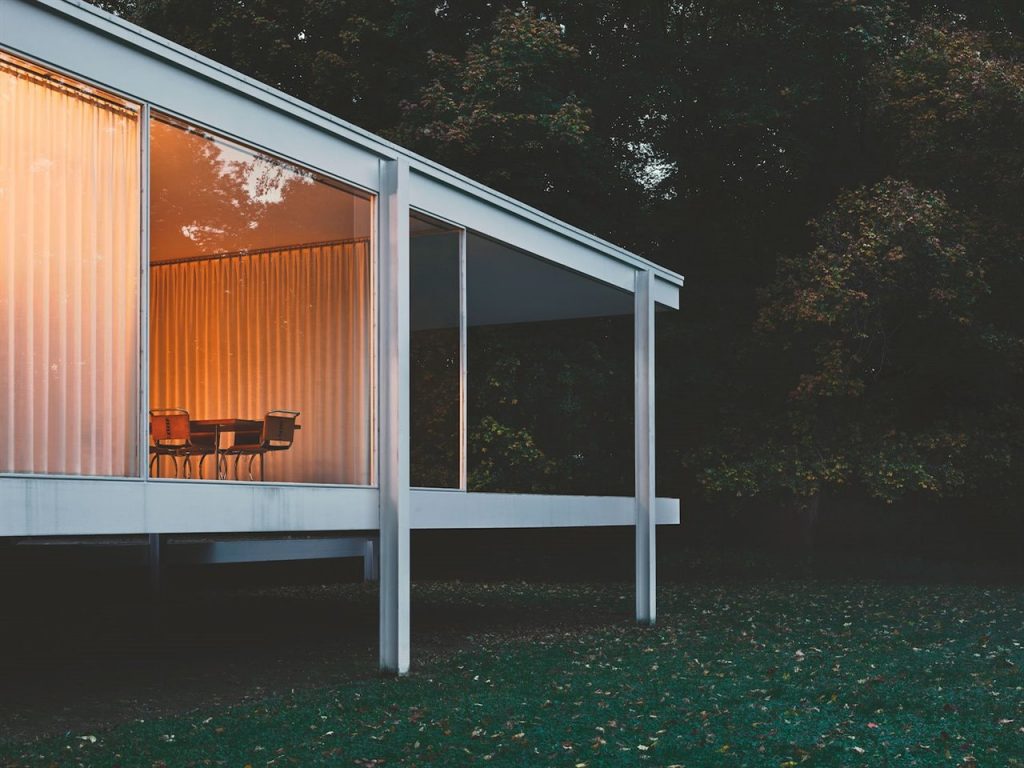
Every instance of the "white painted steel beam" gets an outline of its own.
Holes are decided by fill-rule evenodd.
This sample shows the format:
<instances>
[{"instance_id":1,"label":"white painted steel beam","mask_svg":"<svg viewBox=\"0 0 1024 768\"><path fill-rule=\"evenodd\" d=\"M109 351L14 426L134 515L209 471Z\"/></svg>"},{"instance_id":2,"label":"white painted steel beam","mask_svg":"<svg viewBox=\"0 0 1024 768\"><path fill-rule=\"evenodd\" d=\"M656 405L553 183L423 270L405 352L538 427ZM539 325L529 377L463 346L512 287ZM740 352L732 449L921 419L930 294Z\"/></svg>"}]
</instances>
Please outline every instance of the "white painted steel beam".
<instances>
[{"instance_id":1,"label":"white painted steel beam","mask_svg":"<svg viewBox=\"0 0 1024 768\"><path fill-rule=\"evenodd\" d=\"M459 489L465 492L468 488L468 313L467 290L467 231L460 228L459 233L459 478Z\"/></svg>"},{"instance_id":2,"label":"white painted steel beam","mask_svg":"<svg viewBox=\"0 0 1024 768\"><path fill-rule=\"evenodd\" d=\"M412 529L574 528L579 527L634 526L636 517L634 497L618 497L462 492L452 489L413 489L411 493ZM679 503L677 499L661 498L656 501L656 520L659 525L677 524L679 520Z\"/></svg>"},{"instance_id":3,"label":"white painted steel beam","mask_svg":"<svg viewBox=\"0 0 1024 768\"><path fill-rule=\"evenodd\" d=\"M402 675L408 673L410 656L409 597L410 470L409 465L410 405L409 396L410 307L409 276L409 167L406 158L381 161L378 235L379 377L379 473L380 583L379 634L381 670Z\"/></svg>"},{"instance_id":4,"label":"white painted steel beam","mask_svg":"<svg viewBox=\"0 0 1024 768\"><path fill-rule=\"evenodd\" d=\"M48 552L61 551L72 563L100 562L108 566L148 566L155 585L161 564L186 565L205 565L359 558L363 560L364 580L376 581L374 561L374 536L358 535L354 536L263 538L176 537L151 533L147 538L57 537L26 537L15 545L20 552Z\"/></svg>"},{"instance_id":5,"label":"white painted steel beam","mask_svg":"<svg viewBox=\"0 0 1024 768\"><path fill-rule=\"evenodd\" d=\"M377 530L379 522L378 490L374 488L205 481L32 477L0 477L0 536L112 535L117 534L264 532L286 531Z\"/></svg>"},{"instance_id":6,"label":"white painted steel beam","mask_svg":"<svg viewBox=\"0 0 1024 768\"><path fill-rule=\"evenodd\" d=\"M140 133L140 185L139 190L140 210L140 262L139 267L137 347L137 382L136 422L138 478L148 478L149 451L149 343L149 302L150 278L149 274L150 246L150 135L149 127L150 113L148 105L142 105L138 129Z\"/></svg>"},{"instance_id":7,"label":"white painted steel beam","mask_svg":"<svg viewBox=\"0 0 1024 768\"><path fill-rule=\"evenodd\" d=\"M62 0L0 0L0 45L22 54L172 115L197 123L366 189L376 189L378 157L395 154L384 143L358 131L345 132L345 141L338 141L340 120L174 43L87 4Z\"/></svg>"},{"instance_id":8,"label":"white painted steel beam","mask_svg":"<svg viewBox=\"0 0 1024 768\"><path fill-rule=\"evenodd\" d=\"M379 560L377 556L378 545L375 539L368 538L363 541L363 578L364 582L375 582L379 581Z\"/></svg>"},{"instance_id":9,"label":"white painted steel beam","mask_svg":"<svg viewBox=\"0 0 1024 768\"><path fill-rule=\"evenodd\" d=\"M378 531L380 515L377 488L280 485L205 481L163 480L158 481L0 477L0 536L20 537L168 533L242 533L261 532ZM410 491L411 529L441 529L615 526L635 525L635 498L528 494L472 493L451 489L414 489ZM679 523L679 501L662 497L656 501L656 520L659 525Z\"/></svg>"},{"instance_id":10,"label":"white painted steel beam","mask_svg":"<svg viewBox=\"0 0 1024 768\"><path fill-rule=\"evenodd\" d=\"M204 541L184 541L164 540L164 546L167 561L176 564L227 564L349 558L360 557L366 559L367 545L373 539L361 537L333 537L329 538L246 539L235 539Z\"/></svg>"},{"instance_id":11,"label":"white painted steel beam","mask_svg":"<svg viewBox=\"0 0 1024 768\"><path fill-rule=\"evenodd\" d=\"M656 617L656 567L655 412L654 327L655 319L653 289L654 277L649 269L636 272L635 305L635 497L636 620L642 624L654 624Z\"/></svg>"},{"instance_id":12,"label":"white painted steel beam","mask_svg":"<svg viewBox=\"0 0 1024 768\"><path fill-rule=\"evenodd\" d=\"M631 272L641 268L655 271L655 299L664 306L677 307L682 276L522 203L303 102L93 6L74 0L0 0L0 46L31 58L178 117L199 124L334 177L372 191L378 190L378 159L405 158L412 172L411 202L428 212L480 231L535 254L630 290Z\"/></svg>"}]
</instances>

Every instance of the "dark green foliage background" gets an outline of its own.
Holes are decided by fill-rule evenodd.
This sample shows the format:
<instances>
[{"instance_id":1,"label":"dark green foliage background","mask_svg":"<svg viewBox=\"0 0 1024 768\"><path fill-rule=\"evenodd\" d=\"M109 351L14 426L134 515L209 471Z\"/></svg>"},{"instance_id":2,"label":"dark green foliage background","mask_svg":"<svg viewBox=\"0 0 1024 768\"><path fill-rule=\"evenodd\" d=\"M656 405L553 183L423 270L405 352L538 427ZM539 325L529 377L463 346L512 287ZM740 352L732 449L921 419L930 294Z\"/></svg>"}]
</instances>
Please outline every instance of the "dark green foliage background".
<instances>
[{"instance_id":1,"label":"dark green foliage background","mask_svg":"<svg viewBox=\"0 0 1024 768\"><path fill-rule=\"evenodd\" d=\"M1019 3L994 0L848 0L653 2L420 2L413 0L113 0L103 5L142 25L687 275L682 311L659 316L659 491L683 499L690 540L929 549L1019 552L1024 413L1022 406L1024 193L1024 14ZM564 328L542 328L516 341L516 331L478 334L471 391L471 480L478 489L630 492L621 464L632 415L608 416L631 377L630 362L580 336L575 350L542 341L566 338ZM569 439L597 415L583 456ZM555 405L568 407L570 427L563 432L550 427Z\"/></svg>"}]
</instances>

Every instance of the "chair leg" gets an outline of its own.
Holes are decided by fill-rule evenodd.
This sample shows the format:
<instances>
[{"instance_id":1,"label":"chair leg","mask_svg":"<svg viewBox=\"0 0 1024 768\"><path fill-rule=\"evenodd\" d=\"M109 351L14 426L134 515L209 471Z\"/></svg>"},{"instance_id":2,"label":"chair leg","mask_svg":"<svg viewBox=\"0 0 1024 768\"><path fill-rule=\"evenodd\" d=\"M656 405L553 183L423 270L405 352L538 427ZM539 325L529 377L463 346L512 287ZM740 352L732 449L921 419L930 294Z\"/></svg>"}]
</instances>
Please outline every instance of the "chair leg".
<instances>
[{"instance_id":1,"label":"chair leg","mask_svg":"<svg viewBox=\"0 0 1024 768\"><path fill-rule=\"evenodd\" d=\"M203 474L203 465L207 454L204 453L200 456L198 468L198 475L199 479L204 479Z\"/></svg>"},{"instance_id":2,"label":"chair leg","mask_svg":"<svg viewBox=\"0 0 1024 768\"><path fill-rule=\"evenodd\" d=\"M259 455L260 473L260 480L262 483L265 479L265 454L261 452Z\"/></svg>"},{"instance_id":3,"label":"chair leg","mask_svg":"<svg viewBox=\"0 0 1024 768\"><path fill-rule=\"evenodd\" d=\"M159 465L158 461L159 455L154 453L151 457L149 464L149 473L151 477L159 477ZM154 475L154 464L156 467L156 472Z\"/></svg>"}]
</instances>

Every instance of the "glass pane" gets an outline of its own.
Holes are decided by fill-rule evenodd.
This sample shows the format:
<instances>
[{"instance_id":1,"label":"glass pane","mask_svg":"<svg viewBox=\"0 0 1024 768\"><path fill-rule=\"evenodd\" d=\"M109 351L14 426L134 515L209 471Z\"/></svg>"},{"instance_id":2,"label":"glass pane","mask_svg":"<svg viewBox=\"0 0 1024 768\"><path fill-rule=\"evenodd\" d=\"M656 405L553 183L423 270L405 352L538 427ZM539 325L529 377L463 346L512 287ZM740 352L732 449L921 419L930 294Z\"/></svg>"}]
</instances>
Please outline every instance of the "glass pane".
<instances>
[{"instance_id":1,"label":"glass pane","mask_svg":"<svg viewBox=\"0 0 1024 768\"><path fill-rule=\"evenodd\" d=\"M154 474L232 479L368 485L371 481L371 207L369 197L344 188L302 168L190 126L160 119L151 121L150 404L159 413L150 420L164 431L153 433ZM169 436L174 413L187 411L188 437Z\"/></svg>"},{"instance_id":2,"label":"glass pane","mask_svg":"<svg viewBox=\"0 0 1024 768\"><path fill-rule=\"evenodd\" d=\"M468 393L468 488L473 491L597 495L633 495L633 295L493 240L471 233L467 240Z\"/></svg>"},{"instance_id":3,"label":"glass pane","mask_svg":"<svg viewBox=\"0 0 1024 768\"><path fill-rule=\"evenodd\" d=\"M140 147L139 108L87 86L0 53L0 383L0 472L125 476L137 474L137 414Z\"/></svg>"},{"instance_id":4,"label":"glass pane","mask_svg":"<svg viewBox=\"0 0 1024 768\"><path fill-rule=\"evenodd\" d=\"M412 215L410 223L410 316L411 320L410 361L411 444L410 455L411 485L421 487L458 488L460 455L459 248L460 235L459 230L419 215Z\"/></svg>"}]
</instances>

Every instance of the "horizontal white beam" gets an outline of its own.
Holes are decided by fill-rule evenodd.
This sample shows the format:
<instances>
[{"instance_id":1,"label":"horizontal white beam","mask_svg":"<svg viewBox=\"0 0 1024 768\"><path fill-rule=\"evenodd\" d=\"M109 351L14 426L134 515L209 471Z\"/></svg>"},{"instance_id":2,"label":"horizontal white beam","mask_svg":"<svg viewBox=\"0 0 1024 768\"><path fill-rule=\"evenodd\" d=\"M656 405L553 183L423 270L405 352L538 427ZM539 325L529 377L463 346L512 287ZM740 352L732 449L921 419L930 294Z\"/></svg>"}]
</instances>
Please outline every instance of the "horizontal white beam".
<instances>
[{"instance_id":1,"label":"horizontal white beam","mask_svg":"<svg viewBox=\"0 0 1024 768\"><path fill-rule=\"evenodd\" d=\"M367 539L363 537L334 537L330 538L258 539L209 541L203 542L188 541L184 542L164 541L165 561L169 563L194 564L219 564L265 562L365 557Z\"/></svg>"},{"instance_id":2,"label":"horizontal white beam","mask_svg":"<svg viewBox=\"0 0 1024 768\"><path fill-rule=\"evenodd\" d=\"M0 45L140 102L147 102L155 108L224 133L308 167L370 190L378 187L379 144L354 134L339 142L336 127L328 115L289 98L275 98L277 91L90 6L57 1L0 0Z\"/></svg>"},{"instance_id":3,"label":"horizontal white beam","mask_svg":"<svg viewBox=\"0 0 1024 768\"><path fill-rule=\"evenodd\" d=\"M306 531L378 529L377 491L372 488L254 484L207 481L150 481L103 479L26 478L0 477L0 536Z\"/></svg>"},{"instance_id":4,"label":"horizontal white beam","mask_svg":"<svg viewBox=\"0 0 1024 768\"><path fill-rule=\"evenodd\" d=\"M524 216L522 211L501 199L466 194L465 190L447 180L420 172L411 174L411 205L415 208L595 279L632 293L635 286L635 266L600 249L595 249L587 240L577 237L573 230L539 226L536 218ZM677 309L679 305L679 285L674 283L671 274L665 271L665 275L655 281L654 296L656 302L666 307Z\"/></svg>"},{"instance_id":5,"label":"horizontal white beam","mask_svg":"<svg viewBox=\"0 0 1024 768\"><path fill-rule=\"evenodd\" d=\"M502 194L425 158L409 153L414 185L414 204L429 214L435 206L444 206L443 202L422 194L423 189L430 188L436 192L440 192L440 186L447 186L482 203L502 210L521 219L553 232L633 268L650 269L664 282L678 291L684 284L683 276L600 238L559 220L526 204ZM416 191L416 180L424 181L432 179L436 184L430 187L420 183L420 192ZM474 226L451 218L452 222ZM502 238L499 232L495 237Z\"/></svg>"},{"instance_id":6,"label":"horizontal white beam","mask_svg":"<svg viewBox=\"0 0 1024 768\"><path fill-rule=\"evenodd\" d=\"M71 0L0 0L0 45L141 102L201 124L369 190L378 190L378 160L406 158L415 178L412 204L443 217L430 198L415 191L418 177L421 189L452 189L455 194L478 205L503 210L506 220L517 222L506 241L523 248L535 236L520 237L529 230L544 233L601 256L620 267L652 269L658 279L655 289L656 300L665 306L677 307L682 277L602 239L581 230L299 100L93 6ZM493 230L488 221L459 220L463 224L502 239L502 232ZM557 254L533 251L542 257L557 258Z\"/></svg>"},{"instance_id":7,"label":"horizontal white beam","mask_svg":"<svg viewBox=\"0 0 1024 768\"><path fill-rule=\"evenodd\" d=\"M654 275L653 296L656 304L665 307L673 309L678 309L680 304L680 287L677 285L661 277Z\"/></svg>"},{"instance_id":8,"label":"horizontal white beam","mask_svg":"<svg viewBox=\"0 0 1024 768\"><path fill-rule=\"evenodd\" d=\"M635 269L622 261L615 259L551 230L539 227L517 216L513 212L491 204L487 200L467 195L457 188L430 177L415 173L411 177L411 206L473 230L501 242L531 253L620 288L632 292Z\"/></svg>"},{"instance_id":9,"label":"horizontal white beam","mask_svg":"<svg viewBox=\"0 0 1024 768\"><path fill-rule=\"evenodd\" d=\"M372 558L374 536L305 537L242 539L197 538L193 536L183 540L162 535L161 556L166 563L179 564L221 564L349 558ZM29 553L48 553L59 551L83 562L101 562L107 565L145 565L148 559L150 541L141 537L124 538L82 537L27 537L18 542L17 551Z\"/></svg>"},{"instance_id":10,"label":"horizontal white beam","mask_svg":"<svg viewBox=\"0 0 1024 768\"><path fill-rule=\"evenodd\" d=\"M465 493L453 490L413 489L411 493L412 501L412 528L417 529L451 529L576 527L633 525L635 521L635 503L632 497L583 496L527 494L480 493ZM656 508L657 524L679 524L679 503L678 499L658 498Z\"/></svg>"},{"instance_id":11,"label":"horizontal white beam","mask_svg":"<svg viewBox=\"0 0 1024 768\"><path fill-rule=\"evenodd\" d=\"M217 533L343 531L378 531L378 491L372 488L258 484L208 481L149 481L83 478L0 477L0 536L50 536L170 533ZM411 528L420 529L567 527L630 525L634 523L633 498L623 497L473 493L452 490L412 489L411 494ZM658 525L679 523L679 500L658 498L656 508Z\"/></svg>"}]
</instances>

